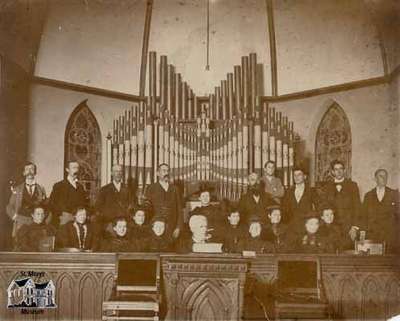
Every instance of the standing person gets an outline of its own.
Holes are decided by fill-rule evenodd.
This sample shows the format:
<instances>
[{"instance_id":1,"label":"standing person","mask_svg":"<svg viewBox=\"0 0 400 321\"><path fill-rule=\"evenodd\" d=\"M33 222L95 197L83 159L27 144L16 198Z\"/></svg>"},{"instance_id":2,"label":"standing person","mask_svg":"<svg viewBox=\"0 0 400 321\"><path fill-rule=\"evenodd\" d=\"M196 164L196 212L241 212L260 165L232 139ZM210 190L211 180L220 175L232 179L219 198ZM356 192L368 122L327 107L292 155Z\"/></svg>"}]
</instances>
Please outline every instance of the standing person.
<instances>
[{"instance_id":1,"label":"standing person","mask_svg":"<svg viewBox=\"0 0 400 321\"><path fill-rule=\"evenodd\" d=\"M12 193L6 208L6 213L13 222L12 238L15 241L18 231L21 227L32 223L32 219L31 215L34 208L36 206L43 203L46 199L46 193L44 187L37 183L36 179L37 171L37 166L30 162L25 164L23 172L24 182L12 189Z\"/></svg>"},{"instance_id":2,"label":"standing person","mask_svg":"<svg viewBox=\"0 0 400 321\"><path fill-rule=\"evenodd\" d=\"M122 165L114 165L112 168L112 182L102 187L101 187L95 204L96 212L100 218L100 219L104 229L108 225L117 217L123 216L128 217L130 211L134 205L134 198L127 185L123 181L123 169Z\"/></svg>"},{"instance_id":3,"label":"standing person","mask_svg":"<svg viewBox=\"0 0 400 321\"><path fill-rule=\"evenodd\" d=\"M306 175L304 170L300 167L295 167L293 171L293 177L295 185L288 189L285 194L284 198L282 202L283 218L283 223L289 223L295 228L301 227L306 214L316 209L318 201L317 195L314 190L306 184L307 175Z\"/></svg>"},{"instance_id":4,"label":"standing person","mask_svg":"<svg viewBox=\"0 0 400 321\"><path fill-rule=\"evenodd\" d=\"M260 183L259 177L257 173L251 173L248 177L248 188L245 194L242 195L239 201L239 210L243 217L243 221L247 223L254 218L262 220L266 217L267 207L275 203L273 199L261 188Z\"/></svg>"},{"instance_id":5,"label":"standing person","mask_svg":"<svg viewBox=\"0 0 400 321\"><path fill-rule=\"evenodd\" d=\"M148 186L145 195L146 199L150 206L154 216L164 218L166 225L166 234L173 237L174 239L178 238L182 228L183 223L182 202L180 193L177 187L171 184L169 175L170 169L168 164L162 162L157 169L157 173L158 181Z\"/></svg>"},{"instance_id":6,"label":"standing person","mask_svg":"<svg viewBox=\"0 0 400 321\"><path fill-rule=\"evenodd\" d=\"M334 180L326 183L323 189L323 192L327 202L333 205L336 211L336 219L343 229L343 234L350 235L351 240L354 241L357 235L357 231L360 229L359 224L359 218L361 205L358 184L349 179L345 178L345 168L344 163L338 160L334 160L331 164L331 172ZM345 247L353 247L350 241Z\"/></svg>"},{"instance_id":7,"label":"standing person","mask_svg":"<svg viewBox=\"0 0 400 321\"><path fill-rule=\"evenodd\" d=\"M83 186L79 183L78 179L80 167L78 162L74 161L68 161L66 169L67 175L65 179L54 184L52 192L50 196L49 206L52 213L52 222L55 227L65 224L74 220L73 218L75 209L79 207L86 207L88 204L88 198Z\"/></svg>"},{"instance_id":8,"label":"standing person","mask_svg":"<svg viewBox=\"0 0 400 321\"><path fill-rule=\"evenodd\" d=\"M365 194L362 213L362 228L366 230L366 237L372 240L386 243L386 248L387 252L396 252L399 248L399 239L398 235L399 227L399 191L387 187L388 173L385 169L378 169L375 174L376 187Z\"/></svg>"},{"instance_id":9,"label":"standing person","mask_svg":"<svg viewBox=\"0 0 400 321\"><path fill-rule=\"evenodd\" d=\"M271 161L267 161L264 166L264 176L263 180L264 188L265 192L273 198L275 202L279 204L280 203L285 191L281 181L278 177L275 176L275 162Z\"/></svg>"}]
</instances>

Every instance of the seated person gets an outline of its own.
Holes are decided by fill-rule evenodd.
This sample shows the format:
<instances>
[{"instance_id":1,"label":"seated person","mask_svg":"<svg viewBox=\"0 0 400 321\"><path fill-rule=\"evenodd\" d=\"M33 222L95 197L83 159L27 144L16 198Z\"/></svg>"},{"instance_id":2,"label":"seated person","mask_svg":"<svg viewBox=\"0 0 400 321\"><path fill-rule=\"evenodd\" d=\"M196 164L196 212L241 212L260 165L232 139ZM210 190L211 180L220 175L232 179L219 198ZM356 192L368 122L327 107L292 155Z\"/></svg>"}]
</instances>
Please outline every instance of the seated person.
<instances>
[{"instance_id":1,"label":"seated person","mask_svg":"<svg viewBox=\"0 0 400 321\"><path fill-rule=\"evenodd\" d=\"M44 240L46 238L55 236L55 230L52 225L47 225L45 222L45 215L46 217L45 207L39 204L34 207L31 215L33 222L28 225L23 225L18 231L16 237L16 241L15 250L18 251L32 252L36 252L40 251L41 244Z\"/></svg>"},{"instance_id":2,"label":"seated person","mask_svg":"<svg viewBox=\"0 0 400 321\"><path fill-rule=\"evenodd\" d=\"M342 244L343 244L342 238L344 237L341 232L341 228L334 219L335 218L334 211L333 207L329 205L323 205L322 208L320 224L320 231L321 235L328 239L329 243L334 247L334 252L343 250Z\"/></svg>"},{"instance_id":3,"label":"seated person","mask_svg":"<svg viewBox=\"0 0 400 321\"><path fill-rule=\"evenodd\" d=\"M229 207L228 210L228 217L227 215L228 224L226 224L223 234L224 239L223 241L224 247L224 251L231 253L236 253L240 252L238 245L240 240L244 239L246 236L246 229L243 223L241 223L241 216L237 207Z\"/></svg>"},{"instance_id":4,"label":"seated person","mask_svg":"<svg viewBox=\"0 0 400 321\"><path fill-rule=\"evenodd\" d=\"M203 186L199 191L200 206L195 208L189 213L189 217L196 215L202 215L207 218L208 226L211 236L210 242L222 242L222 237L224 222L224 217L223 212L220 208L216 206L211 204L211 187Z\"/></svg>"},{"instance_id":5,"label":"seated person","mask_svg":"<svg viewBox=\"0 0 400 321\"><path fill-rule=\"evenodd\" d=\"M146 223L145 225L146 217L146 212L145 208L141 207L139 207L134 209L132 214L131 219L128 224L128 231L131 238L135 240L141 240L144 238L148 237L150 233L150 228Z\"/></svg>"},{"instance_id":6,"label":"seated person","mask_svg":"<svg viewBox=\"0 0 400 321\"><path fill-rule=\"evenodd\" d=\"M187 253L192 252L193 248L193 244L198 243L207 243L211 236L208 232L208 225L207 218L202 215L192 215L189 220L189 227L191 232L191 236L185 236L180 239L177 245L177 251L183 253Z\"/></svg>"},{"instance_id":7,"label":"seated person","mask_svg":"<svg viewBox=\"0 0 400 321\"><path fill-rule=\"evenodd\" d=\"M109 237L103 240L102 247L101 245L101 250L105 252L134 252L138 250L137 246L135 241L130 239L127 233L127 222L125 217L117 217L113 219L112 224L113 233L110 233Z\"/></svg>"},{"instance_id":8,"label":"seated person","mask_svg":"<svg viewBox=\"0 0 400 321\"><path fill-rule=\"evenodd\" d=\"M288 245L291 252L302 253L329 253L334 252L331 244L329 244L329 240L322 235L319 229L320 225L318 213L311 211L307 215L304 220L304 228L301 232L292 234Z\"/></svg>"},{"instance_id":9,"label":"seated person","mask_svg":"<svg viewBox=\"0 0 400 321\"><path fill-rule=\"evenodd\" d=\"M75 211L73 217L74 220L65 224L66 225L61 226L56 236L56 248L75 248L81 250L92 250L96 249L96 242L91 224L87 222L87 217L88 213L85 207L78 207Z\"/></svg>"},{"instance_id":10,"label":"seated person","mask_svg":"<svg viewBox=\"0 0 400 321\"><path fill-rule=\"evenodd\" d=\"M284 252L286 248L286 240L287 236L286 234L288 230L286 224L282 223L281 209L279 205L268 206L268 220L267 224L263 237L265 240L269 241L274 244L275 252Z\"/></svg>"},{"instance_id":11,"label":"seated person","mask_svg":"<svg viewBox=\"0 0 400 321\"><path fill-rule=\"evenodd\" d=\"M253 217L249 225L248 234L241 240L239 242L238 248L242 251L253 251L258 254L267 253L273 253L274 249L273 244L265 240L263 240L261 236L262 232L262 227L261 223L259 219L255 217Z\"/></svg>"},{"instance_id":12,"label":"seated person","mask_svg":"<svg viewBox=\"0 0 400 321\"><path fill-rule=\"evenodd\" d=\"M159 217L155 216L152 220L152 227L149 236L143 240L143 244L140 246L143 251L148 252L170 252L172 249L172 239L165 233L166 229L166 223L164 217Z\"/></svg>"}]
</instances>

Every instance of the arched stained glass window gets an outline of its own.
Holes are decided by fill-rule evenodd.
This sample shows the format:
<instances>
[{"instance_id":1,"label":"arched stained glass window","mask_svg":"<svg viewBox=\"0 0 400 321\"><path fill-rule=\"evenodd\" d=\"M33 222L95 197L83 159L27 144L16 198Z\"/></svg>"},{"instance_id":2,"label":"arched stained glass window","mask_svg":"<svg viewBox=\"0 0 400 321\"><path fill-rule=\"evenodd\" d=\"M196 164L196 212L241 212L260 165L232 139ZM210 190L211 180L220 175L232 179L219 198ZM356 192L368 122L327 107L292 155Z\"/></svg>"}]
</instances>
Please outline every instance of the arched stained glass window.
<instances>
[{"instance_id":1,"label":"arched stained glass window","mask_svg":"<svg viewBox=\"0 0 400 321\"><path fill-rule=\"evenodd\" d=\"M65 135L65 164L70 160L75 160L79 162L81 170L80 180L83 185L90 196L91 203L94 204L96 194L100 187L101 179L101 135L98 123L95 117L87 105L87 100L85 100L76 107L72 113L67 124Z\"/></svg>"},{"instance_id":2,"label":"arched stained glass window","mask_svg":"<svg viewBox=\"0 0 400 321\"><path fill-rule=\"evenodd\" d=\"M317 131L315 147L315 181L318 183L332 179L330 171L330 163L336 159L344 162L346 169L346 175L349 179L351 176L351 160L352 144L350 123L344 111L337 103L333 103L326 112L322 118Z\"/></svg>"}]
</instances>

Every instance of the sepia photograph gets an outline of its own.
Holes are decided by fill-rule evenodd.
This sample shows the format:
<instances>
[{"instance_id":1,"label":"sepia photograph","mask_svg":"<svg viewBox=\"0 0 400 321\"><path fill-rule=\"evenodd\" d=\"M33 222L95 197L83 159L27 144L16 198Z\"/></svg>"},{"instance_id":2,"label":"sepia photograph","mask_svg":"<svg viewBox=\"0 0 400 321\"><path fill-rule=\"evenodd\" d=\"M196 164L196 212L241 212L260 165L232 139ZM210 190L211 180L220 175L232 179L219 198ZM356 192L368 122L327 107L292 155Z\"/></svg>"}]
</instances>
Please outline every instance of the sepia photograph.
<instances>
[{"instance_id":1,"label":"sepia photograph","mask_svg":"<svg viewBox=\"0 0 400 321\"><path fill-rule=\"evenodd\" d=\"M151 321L400 321L400 0L0 0L0 241L0 321L22 320L27 321Z\"/></svg>"}]
</instances>

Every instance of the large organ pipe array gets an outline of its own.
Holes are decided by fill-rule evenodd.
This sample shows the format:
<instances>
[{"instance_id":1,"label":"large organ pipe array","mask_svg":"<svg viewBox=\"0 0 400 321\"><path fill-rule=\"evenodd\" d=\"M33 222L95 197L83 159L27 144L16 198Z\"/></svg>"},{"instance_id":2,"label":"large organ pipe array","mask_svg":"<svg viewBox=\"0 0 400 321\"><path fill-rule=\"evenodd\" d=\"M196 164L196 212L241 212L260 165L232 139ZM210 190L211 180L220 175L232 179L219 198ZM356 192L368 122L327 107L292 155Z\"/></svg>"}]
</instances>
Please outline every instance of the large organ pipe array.
<instances>
[{"instance_id":1,"label":"large organ pipe array","mask_svg":"<svg viewBox=\"0 0 400 321\"><path fill-rule=\"evenodd\" d=\"M246 187L248 174L254 171L261 174L263 166L268 159L274 161L285 187L292 185L292 172L294 164L294 137L293 122L272 108L257 95L257 59L254 53L242 58L240 66L234 66L233 73L228 73L226 80L222 80L220 84L209 97L197 97L189 86L176 71L174 66L168 63L166 56L161 56L157 81L156 52L149 52L149 93L145 100L130 108L114 120L113 134L108 136L108 181L112 165L121 164L124 168L125 181L135 181L140 191L144 191L146 186L156 181L157 164L168 163L171 170L171 179L180 182L185 192L189 182L202 181L213 181L220 197L237 199Z\"/></svg>"}]
</instances>

